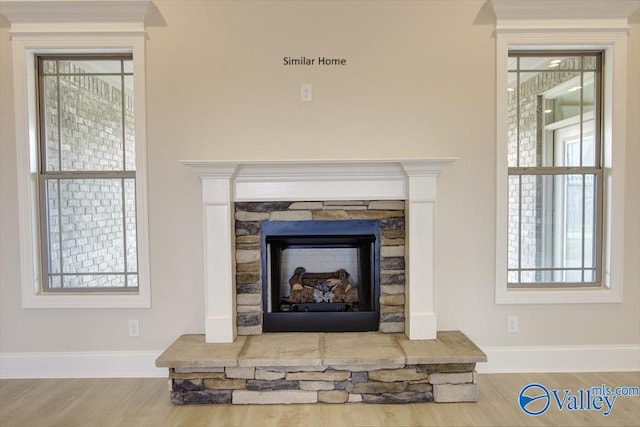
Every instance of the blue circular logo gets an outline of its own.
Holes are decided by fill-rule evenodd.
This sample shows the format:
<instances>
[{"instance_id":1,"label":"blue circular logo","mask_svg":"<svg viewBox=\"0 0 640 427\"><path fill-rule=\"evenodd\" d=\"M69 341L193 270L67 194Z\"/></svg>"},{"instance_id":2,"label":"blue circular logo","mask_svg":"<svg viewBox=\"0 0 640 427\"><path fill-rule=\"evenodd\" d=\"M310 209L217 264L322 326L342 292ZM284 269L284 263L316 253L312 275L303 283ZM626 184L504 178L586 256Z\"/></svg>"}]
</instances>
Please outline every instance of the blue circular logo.
<instances>
[{"instance_id":1,"label":"blue circular logo","mask_svg":"<svg viewBox=\"0 0 640 427\"><path fill-rule=\"evenodd\" d=\"M519 395L519 406L527 415L537 416L546 412L550 404L550 393L542 384L529 384L522 389Z\"/></svg>"}]
</instances>

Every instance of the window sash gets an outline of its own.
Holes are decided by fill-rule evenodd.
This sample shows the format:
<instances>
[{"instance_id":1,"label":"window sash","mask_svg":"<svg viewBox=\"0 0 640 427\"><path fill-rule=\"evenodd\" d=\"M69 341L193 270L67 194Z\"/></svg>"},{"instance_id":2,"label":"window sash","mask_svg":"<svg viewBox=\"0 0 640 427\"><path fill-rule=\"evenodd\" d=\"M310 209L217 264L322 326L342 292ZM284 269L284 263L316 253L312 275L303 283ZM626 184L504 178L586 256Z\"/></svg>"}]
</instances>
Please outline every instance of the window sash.
<instances>
[{"instance_id":1,"label":"window sash","mask_svg":"<svg viewBox=\"0 0 640 427\"><path fill-rule=\"evenodd\" d=\"M523 209L522 188L518 191L518 213L516 238L517 242L517 267L513 267L508 261L504 264L506 268L507 288L523 289L575 287L602 287L603 253L603 175L601 164L602 143L601 132L602 104L602 61L603 53L599 51L566 51L544 50L539 51L511 50L508 53L509 59L516 57L515 61L508 61L508 72L516 75L515 99L516 119L515 127L516 137L516 166L507 167L507 177L540 176L557 177L575 175L582 176L582 192L580 200L582 211L582 229L580 233L581 247L581 267L573 267L549 265L530 267L523 267L522 248L523 243L522 226L522 213ZM582 145L585 121L583 95L581 90L578 119L580 142L580 166L555 166L557 160L553 154L552 166L520 166L521 120L520 77L524 72L543 73L555 73L561 71L579 73L579 80L582 86L585 72L595 73L595 99L594 108L595 130L594 135L595 153L594 166L582 166ZM522 69L520 58L530 57L549 58L585 57L596 56L595 67L585 67L585 60L581 58L579 67L562 70L532 67ZM588 233L585 223L586 176L594 176L595 193L593 225L595 236L592 258L594 262L593 266L585 266L585 243ZM523 282L523 272L541 274L548 273L544 276L564 277L568 272L579 272L581 280L564 280L550 281L537 279ZM556 245L557 236L554 229L551 241L545 244L551 248L551 255L545 252L543 241L545 237L542 233L534 238L537 245L542 245L543 257L550 256L559 249ZM555 216L558 200L553 199L548 201ZM545 144L544 139L536 135L536 144ZM562 202L566 201L567 194L562 194ZM566 210L562 207L562 215L566 216ZM552 222L558 218L545 218ZM567 238L566 233L558 238ZM509 250L504 254L510 258ZM588 270L592 274L585 274ZM506 192L510 191L507 185Z\"/></svg>"},{"instance_id":2,"label":"window sash","mask_svg":"<svg viewBox=\"0 0 640 427\"><path fill-rule=\"evenodd\" d=\"M133 206L133 211L126 207L127 203L125 180L132 182L135 188L135 172L127 172L101 173L52 173L39 175L39 190L41 211L40 216L42 273L44 279L42 284L43 292L67 292L71 291L88 292L132 292L138 290L137 270L137 253L135 255L132 263L128 261L131 255L131 248L137 251L137 242L131 242L130 237L135 239L137 222L135 220L135 189L133 200L128 204ZM69 182L90 180L113 181L119 182L121 194L119 211L121 223L122 247L122 256L123 268L117 271L84 271L66 272L63 253L62 208L60 183L64 180ZM58 269L52 269L52 251L51 226L52 216L49 209L49 196L47 188L48 183L57 181L58 185L57 199L56 203L58 207L56 215L59 227L55 231L58 235L58 248L59 265ZM123 276L123 286L64 286L65 278L76 278L92 276ZM52 278L59 278L60 286L51 286ZM83 255L90 259L92 253L85 250ZM100 221L101 217L95 218L91 216L90 221ZM133 233L128 229L133 222Z\"/></svg>"},{"instance_id":3,"label":"window sash","mask_svg":"<svg viewBox=\"0 0 640 427\"><path fill-rule=\"evenodd\" d=\"M41 264L42 278L41 285L43 293L76 292L101 293L126 292L139 292L138 275L136 193L136 169L127 168L126 148L125 77L134 74L125 70L125 61L132 61L132 54L70 54L68 55L36 55L38 82L37 92L39 129L38 144L40 163L38 177ZM120 80L119 85L121 96L120 105L121 113L120 117L122 153L122 168L114 170L62 170L61 112L63 105L60 98L60 87L56 88L56 108L58 117L56 127L58 150L58 170L49 170L47 155L46 105L44 80L45 76L55 76L59 83L60 77L75 76L93 77L98 76L110 76ZM125 267L117 271L80 271L66 272L63 267L64 263L62 231L60 189L57 198L58 231L60 235L58 240L60 264L59 271L55 272L51 271L51 222L47 186L51 182L57 182L59 187L63 180L68 182L87 180L120 181L121 192L120 199L120 216L114 219L121 222L122 230L122 262ZM71 72L63 72L59 69L61 61L118 61L120 65L118 71L102 73L98 72L77 73ZM103 278L122 276L122 286L64 286L65 279ZM132 220L127 218L127 201L125 180L133 183ZM55 73L46 73L43 65L45 61L56 61ZM134 260L136 267L132 271L128 263L131 247L135 251ZM127 242L131 222L133 242ZM59 278L59 287L51 286L51 281Z\"/></svg>"}]
</instances>

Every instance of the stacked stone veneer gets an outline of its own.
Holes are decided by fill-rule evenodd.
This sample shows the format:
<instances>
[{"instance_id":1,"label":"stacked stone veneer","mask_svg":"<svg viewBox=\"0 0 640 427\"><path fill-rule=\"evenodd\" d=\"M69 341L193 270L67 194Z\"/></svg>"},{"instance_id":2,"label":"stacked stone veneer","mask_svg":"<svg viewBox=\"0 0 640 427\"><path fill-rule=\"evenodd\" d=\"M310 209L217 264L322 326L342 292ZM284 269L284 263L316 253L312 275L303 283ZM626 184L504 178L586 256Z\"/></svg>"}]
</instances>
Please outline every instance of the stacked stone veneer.
<instances>
[{"instance_id":1,"label":"stacked stone veneer","mask_svg":"<svg viewBox=\"0 0 640 427\"><path fill-rule=\"evenodd\" d=\"M263 221L356 220L379 220L381 237L380 308L380 318L379 331L385 333L404 332L405 313L405 201L324 201L302 202L279 201L277 202L239 202L235 204L236 276L237 335L256 335L262 333L262 306L261 225Z\"/></svg>"},{"instance_id":2,"label":"stacked stone veneer","mask_svg":"<svg viewBox=\"0 0 640 427\"><path fill-rule=\"evenodd\" d=\"M389 403L438 402L477 402L478 394L474 363L408 365L395 369L383 369L373 365L364 370L351 370L341 367L316 366L310 367L224 367L199 369L195 368L171 368L169 376L172 401L177 404L215 403L226 404L283 404L306 403Z\"/></svg>"}]
</instances>

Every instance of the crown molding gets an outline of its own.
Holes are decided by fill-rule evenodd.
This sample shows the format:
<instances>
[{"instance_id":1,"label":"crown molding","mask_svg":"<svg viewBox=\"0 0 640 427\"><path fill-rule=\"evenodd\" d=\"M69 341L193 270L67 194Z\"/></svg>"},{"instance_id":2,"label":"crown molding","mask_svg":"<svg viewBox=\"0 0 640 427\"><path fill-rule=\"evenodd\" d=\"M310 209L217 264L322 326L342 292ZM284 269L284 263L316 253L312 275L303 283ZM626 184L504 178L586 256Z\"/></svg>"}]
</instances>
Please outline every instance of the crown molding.
<instances>
[{"instance_id":1,"label":"crown molding","mask_svg":"<svg viewBox=\"0 0 640 427\"><path fill-rule=\"evenodd\" d=\"M636 0L582 0L578 3L574 0L490 0L497 20L496 30L551 29L561 29L578 30L582 29L595 30L627 30L629 26L628 19L640 6L640 2Z\"/></svg>"},{"instance_id":2,"label":"crown molding","mask_svg":"<svg viewBox=\"0 0 640 427\"><path fill-rule=\"evenodd\" d=\"M640 7L638 0L582 0L578 3L574 0L491 0L495 15L498 20L525 19L529 20L538 19L609 19L622 18L626 19Z\"/></svg>"},{"instance_id":3,"label":"crown molding","mask_svg":"<svg viewBox=\"0 0 640 427\"><path fill-rule=\"evenodd\" d=\"M42 25L53 26L59 26L85 24L100 24L107 23L111 25L122 25L128 28L134 26L142 26L151 0L3 0L0 4L0 12L11 22L12 30L25 31Z\"/></svg>"}]
</instances>

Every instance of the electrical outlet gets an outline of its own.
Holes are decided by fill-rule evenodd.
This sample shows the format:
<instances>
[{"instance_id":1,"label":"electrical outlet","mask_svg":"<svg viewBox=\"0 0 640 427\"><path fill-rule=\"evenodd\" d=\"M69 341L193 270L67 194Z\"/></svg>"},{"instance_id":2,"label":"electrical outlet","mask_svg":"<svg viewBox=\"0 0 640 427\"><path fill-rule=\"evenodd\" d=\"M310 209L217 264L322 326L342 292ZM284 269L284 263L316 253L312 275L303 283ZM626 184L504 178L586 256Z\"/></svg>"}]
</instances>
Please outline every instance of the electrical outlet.
<instances>
[{"instance_id":1,"label":"electrical outlet","mask_svg":"<svg viewBox=\"0 0 640 427\"><path fill-rule=\"evenodd\" d=\"M300 101L305 102L312 102L313 98L312 84L307 83L305 84L301 84L300 87Z\"/></svg>"},{"instance_id":2,"label":"electrical outlet","mask_svg":"<svg viewBox=\"0 0 640 427\"><path fill-rule=\"evenodd\" d=\"M511 315L507 316L507 331L511 333L517 333L519 330L519 317L516 315Z\"/></svg>"},{"instance_id":3,"label":"electrical outlet","mask_svg":"<svg viewBox=\"0 0 640 427\"><path fill-rule=\"evenodd\" d=\"M137 320L129 320L128 325L129 336L131 337L135 337L139 336L140 332L140 328L139 321Z\"/></svg>"}]
</instances>

